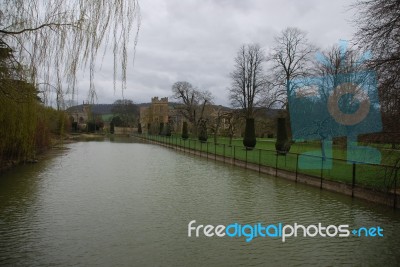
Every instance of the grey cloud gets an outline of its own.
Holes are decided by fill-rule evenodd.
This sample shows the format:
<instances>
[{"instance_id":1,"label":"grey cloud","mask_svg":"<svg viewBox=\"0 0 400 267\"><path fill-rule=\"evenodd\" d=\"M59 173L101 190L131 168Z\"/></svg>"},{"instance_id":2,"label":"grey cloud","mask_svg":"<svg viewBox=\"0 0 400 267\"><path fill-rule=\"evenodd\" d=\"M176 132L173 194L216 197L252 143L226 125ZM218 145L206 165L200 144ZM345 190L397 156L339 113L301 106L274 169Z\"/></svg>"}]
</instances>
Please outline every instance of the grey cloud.
<instances>
[{"instance_id":1,"label":"grey cloud","mask_svg":"<svg viewBox=\"0 0 400 267\"><path fill-rule=\"evenodd\" d=\"M141 2L142 18L142 24L137 47L135 65L134 70L130 65L127 80L127 89L124 93L125 98L130 98L137 102L148 102L152 96L171 96L171 85L178 80L187 80L199 88L211 91L215 97L216 104L229 105L226 89L230 85L229 74L233 67L233 60L239 47L245 43L258 43L267 50L272 46L274 36L286 27L295 26L307 32L310 40L318 46L323 48L337 43L339 39L351 39L354 30L349 21L353 15L345 10L353 1L341 0L336 1L322 0L306 0L302 1L294 0L275 1L255 0L248 1L238 0L146 0ZM112 86L112 57L106 56L103 62L103 68L97 74L96 87L99 91L99 103L109 102L122 97L119 90L115 95ZM79 83L81 98L88 96L85 92L87 84L84 79Z\"/></svg>"}]
</instances>

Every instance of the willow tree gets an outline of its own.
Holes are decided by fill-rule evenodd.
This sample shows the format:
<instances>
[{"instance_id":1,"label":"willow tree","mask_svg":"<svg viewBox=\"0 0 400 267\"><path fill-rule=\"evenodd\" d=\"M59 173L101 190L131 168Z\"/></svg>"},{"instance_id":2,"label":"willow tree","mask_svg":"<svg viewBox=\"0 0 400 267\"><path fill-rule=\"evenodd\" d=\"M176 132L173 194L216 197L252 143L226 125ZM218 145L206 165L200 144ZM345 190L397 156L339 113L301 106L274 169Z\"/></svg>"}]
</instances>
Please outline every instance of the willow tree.
<instances>
[{"instance_id":1,"label":"willow tree","mask_svg":"<svg viewBox=\"0 0 400 267\"><path fill-rule=\"evenodd\" d=\"M77 75L81 69L89 68L90 80L89 99L93 101L96 95L94 80L96 61L98 57L98 52L105 51L111 46L114 57L114 91L116 87L116 81L121 80L121 88L125 89L128 60L128 47L129 41L134 41L135 48L140 22L138 0L125 1L121 0L112 1L104 0L5 0L0 2L0 120L0 169L4 162L11 160L23 160L35 157L35 153L48 144L51 134L60 134L64 126L64 114L55 112L51 107L47 109L38 103L37 92L40 84L45 86L45 91L55 90L57 97L57 107L62 103L64 93L70 93L74 94L77 81Z\"/></svg>"},{"instance_id":2,"label":"willow tree","mask_svg":"<svg viewBox=\"0 0 400 267\"><path fill-rule=\"evenodd\" d=\"M137 0L128 1L120 0L113 1L103 0L54 0L50 1L44 0L3 0L0 5L0 43L14 51L14 59L24 70L25 79L36 85L43 84L46 90L51 90L50 86L57 92L57 99L61 100L64 93L75 93L77 80L77 73L82 69L88 68L90 81L89 99L93 99L96 95L94 79L95 75L95 66L99 51L105 51L111 46L114 58L114 90L116 90L116 81L121 79L121 89L126 89L126 77L128 61L128 45L131 40L136 46L140 22L139 4Z\"/></svg>"}]
</instances>

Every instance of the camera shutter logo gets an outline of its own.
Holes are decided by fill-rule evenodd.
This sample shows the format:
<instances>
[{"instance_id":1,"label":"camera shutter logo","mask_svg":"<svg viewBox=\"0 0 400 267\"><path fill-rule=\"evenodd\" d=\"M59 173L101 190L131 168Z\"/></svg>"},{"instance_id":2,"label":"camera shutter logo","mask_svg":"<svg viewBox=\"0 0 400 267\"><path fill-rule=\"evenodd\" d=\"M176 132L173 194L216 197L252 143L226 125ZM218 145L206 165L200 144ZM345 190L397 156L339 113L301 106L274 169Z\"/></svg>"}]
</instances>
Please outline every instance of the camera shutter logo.
<instances>
[{"instance_id":1,"label":"camera shutter logo","mask_svg":"<svg viewBox=\"0 0 400 267\"><path fill-rule=\"evenodd\" d=\"M347 125L348 126L357 124L365 119L369 112L370 106L369 96L358 86L352 83L343 83L335 88L335 89L328 99L328 111L335 121L343 125ZM360 103L358 110L351 114L344 113L339 106L339 102L341 97L348 94L353 95L353 99L357 99Z\"/></svg>"}]
</instances>

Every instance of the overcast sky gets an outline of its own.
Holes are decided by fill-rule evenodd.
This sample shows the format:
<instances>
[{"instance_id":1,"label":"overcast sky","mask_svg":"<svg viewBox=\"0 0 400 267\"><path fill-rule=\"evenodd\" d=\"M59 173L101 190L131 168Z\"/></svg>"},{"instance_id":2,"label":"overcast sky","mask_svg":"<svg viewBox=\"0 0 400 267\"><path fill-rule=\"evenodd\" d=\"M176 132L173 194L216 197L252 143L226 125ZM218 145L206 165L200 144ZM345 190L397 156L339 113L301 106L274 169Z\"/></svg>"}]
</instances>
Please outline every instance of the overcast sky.
<instances>
[{"instance_id":1,"label":"overcast sky","mask_svg":"<svg viewBox=\"0 0 400 267\"><path fill-rule=\"evenodd\" d=\"M140 1L142 18L139 39L136 49L136 59L133 67L131 59L128 71L127 84L127 89L124 93L124 98L131 99L136 103L150 102L152 96L167 97L172 97L171 86L177 81L188 81L200 89L206 89L213 93L215 104L229 105L227 89L230 84L229 74L233 68L233 61L239 47L246 43L258 43L267 51L273 44L274 37L287 27L297 27L308 33L308 39L320 48L326 48L336 43L340 40L350 40L355 30L352 21L354 13L348 6L355 1L343 0L284 0L278 1L264 0L144 0ZM103 62L99 61L95 84L98 96L98 103L111 103L123 97L119 89L114 94L112 72L112 62L107 55ZM80 103L87 98L88 82L85 77L79 81L78 99Z\"/></svg>"}]
</instances>

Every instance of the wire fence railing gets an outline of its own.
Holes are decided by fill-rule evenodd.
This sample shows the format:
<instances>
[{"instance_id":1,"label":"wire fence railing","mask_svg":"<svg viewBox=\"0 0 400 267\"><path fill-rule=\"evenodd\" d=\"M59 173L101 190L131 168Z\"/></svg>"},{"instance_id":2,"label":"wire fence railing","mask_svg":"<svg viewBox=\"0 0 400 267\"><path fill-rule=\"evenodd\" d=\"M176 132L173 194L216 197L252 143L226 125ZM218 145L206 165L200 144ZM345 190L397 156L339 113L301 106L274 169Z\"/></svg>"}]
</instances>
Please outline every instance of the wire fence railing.
<instances>
[{"instance_id":1,"label":"wire fence railing","mask_svg":"<svg viewBox=\"0 0 400 267\"><path fill-rule=\"evenodd\" d=\"M165 136L157 135L137 134L135 136L186 152L198 155L203 157L233 164L271 174L277 176L285 174L293 177L296 182L303 177L307 176L314 179L314 184L318 183L321 188L328 182L335 182L346 185L352 196L354 196L357 187L377 191L383 193L392 198L392 205L396 208L400 191L399 174L400 165L371 164L359 162L349 162L343 159L331 158L289 152L285 154L278 153L274 150L256 148L249 150L243 146L231 145L225 143L203 142L196 139L183 139L178 136ZM314 168L302 168L301 163L307 156L313 162Z\"/></svg>"}]
</instances>

